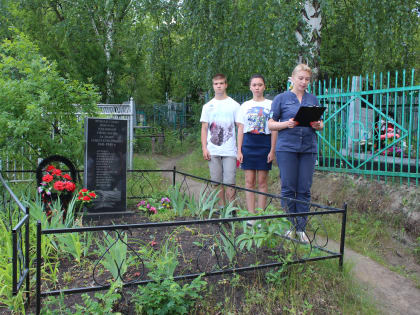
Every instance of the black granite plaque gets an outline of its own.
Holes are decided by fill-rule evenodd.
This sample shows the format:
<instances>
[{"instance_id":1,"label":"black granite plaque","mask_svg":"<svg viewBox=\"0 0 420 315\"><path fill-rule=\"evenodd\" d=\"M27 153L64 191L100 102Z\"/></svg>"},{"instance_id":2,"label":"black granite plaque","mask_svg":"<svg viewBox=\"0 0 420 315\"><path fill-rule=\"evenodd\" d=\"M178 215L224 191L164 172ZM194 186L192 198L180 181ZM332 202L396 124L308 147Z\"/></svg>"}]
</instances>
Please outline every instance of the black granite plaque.
<instances>
[{"instance_id":1,"label":"black granite plaque","mask_svg":"<svg viewBox=\"0 0 420 315\"><path fill-rule=\"evenodd\" d=\"M109 213L122 212L126 211L126 188L127 154L127 121L115 119L85 118L85 138L86 142L85 159L84 179L85 187L89 190L94 190L98 198L94 201L93 206L88 208L88 213Z\"/></svg>"}]
</instances>

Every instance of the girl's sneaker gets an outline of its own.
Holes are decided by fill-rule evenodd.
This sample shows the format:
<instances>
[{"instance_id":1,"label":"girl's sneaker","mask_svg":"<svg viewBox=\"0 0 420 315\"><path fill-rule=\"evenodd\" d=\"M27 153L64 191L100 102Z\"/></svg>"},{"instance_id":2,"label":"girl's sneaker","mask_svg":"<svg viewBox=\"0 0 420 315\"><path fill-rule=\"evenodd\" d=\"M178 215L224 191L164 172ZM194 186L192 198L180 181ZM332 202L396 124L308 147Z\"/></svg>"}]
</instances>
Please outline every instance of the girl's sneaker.
<instances>
[{"instance_id":1,"label":"girl's sneaker","mask_svg":"<svg viewBox=\"0 0 420 315\"><path fill-rule=\"evenodd\" d=\"M298 235L301 242L305 243L309 243L309 238L307 236L305 232L297 232L297 236Z\"/></svg>"},{"instance_id":2,"label":"girl's sneaker","mask_svg":"<svg viewBox=\"0 0 420 315\"><path fill-rule=\"evenodd\" d=\"M287 230L284 235L285 237L292 238L294 237L294 231L290 230Z\"/></svg>"}]
</instances>

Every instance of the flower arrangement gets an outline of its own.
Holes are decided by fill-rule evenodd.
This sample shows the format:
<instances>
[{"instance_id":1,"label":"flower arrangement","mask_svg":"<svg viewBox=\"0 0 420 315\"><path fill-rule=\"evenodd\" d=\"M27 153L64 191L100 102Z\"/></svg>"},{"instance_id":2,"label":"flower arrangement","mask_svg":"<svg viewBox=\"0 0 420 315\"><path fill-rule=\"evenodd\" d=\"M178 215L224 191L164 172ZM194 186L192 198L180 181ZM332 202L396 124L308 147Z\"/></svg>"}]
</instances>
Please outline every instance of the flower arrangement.
<instances>
[{"instance_id":1,"label":"flower arrangement","mask_svg":"<svg viewBox=\"0 0 420 315\"><path fill-rule=\"evenodd\" d=\"M83 207L90 207L88 206L92 205L92 201L97 198L97 197L96 193L85 188L81 189L80 189L78 193L77 199L79 203L79 212L82 208Z\"/></svg>"},{"instance_id":2,"label":"flower arrangement","mask_svg":"<svg viewBox=\"0 0 420 315\"><path fill-rule=\"evenodd\" d=\"M76 186L72 180L71 176L67 173L63 173L60 169L56 168L52 165L49 165L46 169L46 174L42 177L42 181L38 187L38 191L43 197L46 195L50 196L52 192L53 193L60 194L64 192L73 192L76 188Z\"/></svg>"},{"instance_id":3,"label":"flower arrangement","mask_svg":"<svg viewBox=\"0 0 420 315\"><path fill-rule=\"evenodd\" d=\"M97 196L95 192L93 191L89 191L88 189L84 188L80 190L78 194L78 199L83 205L91 204L92 200L97 198Z\"/></svg>"},{"instance_id":4,"label":"flower arrangement","mask_svg":"<svg viewBox=\"0 0 420 315\"><path fill-rule=\"evenodd\" d=\"M163 210L172 208L171 207L171 201L168 197L164 197L159 200L158 202L156 199L152 198L148 198L140 201L137 205L138 209L147 213L153 214L157 214L158 210L159 209Z\"/></svg>"},{"instance_id":5,"label":"flower arrangement","mask_svg":"<svg viewBox=\"0 0 420 315\"><path fill-rule=\"evenodd\" d=\"M76 186L73 180L69 174L63 172L58 168L52 165L48 165L44 171L44 175L42 176L42 180L38 188L38 192L41 196L47 216L50 220L53 213L52 202L58 198L60 200L63 213L63 220L65 220L67 208L70 201L72 197L72 193L76 190Z\"/></svg>"},{"instance_id":6,"label":"flower arrangement","mask_svg":"<svg viewBox=\"0 0 420 315\"><path fill-rule=\"evenodd\" d=\"M160 202L163 208L170 209L171 207L171 200L169 198L165 197L163 197Z\"/></svg>"},{"instance_id":7,"label":"flower arrangement","mask_svg":"<svg viewBox=\"0 0 420 315\"><path fill-rule=\"evenodd\" d=\"M386 124L386 123L382 121L381 130L380 136L381 148L383 148L387 146L396 140L400 138L400 134L397 128L391 123ZM385 155L391 155L395 153L395 156L403 156L403 150L400 145L404 145L404 142L399 144L399 146L394 145L385 150L380 154Z\"/></svg>"}]
</instances>

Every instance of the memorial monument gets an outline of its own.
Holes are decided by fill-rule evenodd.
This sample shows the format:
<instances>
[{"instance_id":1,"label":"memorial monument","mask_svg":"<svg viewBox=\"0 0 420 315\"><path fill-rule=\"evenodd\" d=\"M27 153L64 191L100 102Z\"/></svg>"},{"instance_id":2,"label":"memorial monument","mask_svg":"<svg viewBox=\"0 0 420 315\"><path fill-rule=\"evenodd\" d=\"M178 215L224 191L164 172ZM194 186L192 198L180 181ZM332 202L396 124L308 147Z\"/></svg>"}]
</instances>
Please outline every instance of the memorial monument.
<instances>
[{"instance_id":1,"label":"memorial monument","mask_svg":"<svg viewBox=\"0 0 420 315\"><path fill-rule=\"evenodd\" d=\"M85 118L85 138L86 142L85 155L84 184L87 189L95 191L97 198L94 202L92 207L88 208L88 214L103 215L107 215L120 214L126 210L127 148L127 121L118 119Z\"/></svg>"}]
</instances>

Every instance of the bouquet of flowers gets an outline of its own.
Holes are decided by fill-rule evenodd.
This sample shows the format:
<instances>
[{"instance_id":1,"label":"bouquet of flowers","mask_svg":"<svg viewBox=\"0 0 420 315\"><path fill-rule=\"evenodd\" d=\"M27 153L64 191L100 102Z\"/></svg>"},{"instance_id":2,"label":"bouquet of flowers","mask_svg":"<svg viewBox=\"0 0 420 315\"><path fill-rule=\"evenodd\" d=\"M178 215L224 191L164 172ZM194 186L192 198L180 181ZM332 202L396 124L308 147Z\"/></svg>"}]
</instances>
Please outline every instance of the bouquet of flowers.
<instances>
[{"instance_id":1,"label":"bouquet of flowers","mask_svg":"<svg viewBox=\"0 0 420 315\"><path fill-rule=\"evenodd\" d=\"M140 201L137 205L138 209L145 212L153 214L157 213L158 209L170 209L171 207L171 201L168 197L164 197L159 200L158 202L156 199L152 198L148 198Z\"/></svg>"},{"instance_id":2,"label":"bouquet of flowers","mask_svg":"<svg viewBox=\"0 0 420 315\"><path fill-rule=\"evenodd\" d=\"M87 204L91 203L92 199L96 199L97 197L96 193L93 191L89 191L88 189L84 188L80 190L78 194L78 200L82 202L83 203Z\"/></svg>"},{"instance_id":3,"label":"bouquet of flowers","mask_svg":"<svg viewBox=\"0 0 420 315\"><path fill-rule=\"evenodd\" d=\"M381 132L380 136L381 146L383 148L393 143L395 140L400 138L400 133L398 129L392 124L390 123L389 122L387 126L383 121L383 123L381 127ZM383 155L393 155L395 151L395 156L403 156L403 150L402 146L404 146L404 142L400 142L398 145L394 145L390 147L386 150L381 153Z\"/></svg>"},{"instance_id":4,"label":"bouquet of flowers","mask_svg":"<svg viewBox=\"0 0 420 315\"><path fill-rule=\"evenodd\" d=\"M80 203L79 209L80 209L84 206L89 206L91 205L93 200L97 198L97 196L95 192L93 191L89 191L88 189L84 188L78 192L78 200Z\"/></svg>"},{"instance_id":5,"label":"bouquet of flowers","mask_svg":"<svg viewBox=\"0 0 420 315\"><path fill-rule=\"evenodd\" d=\"M60 194L64 192L72 192L75 190L76 186L72 180L71 176L67 173L63 173L60 169L56 168L52 165L49 165L46 169L46 174L42 177L42 181L38 188L38 192L43 196L47 195L49 196L53 193Z\"/></svg>"}]
</instances>

